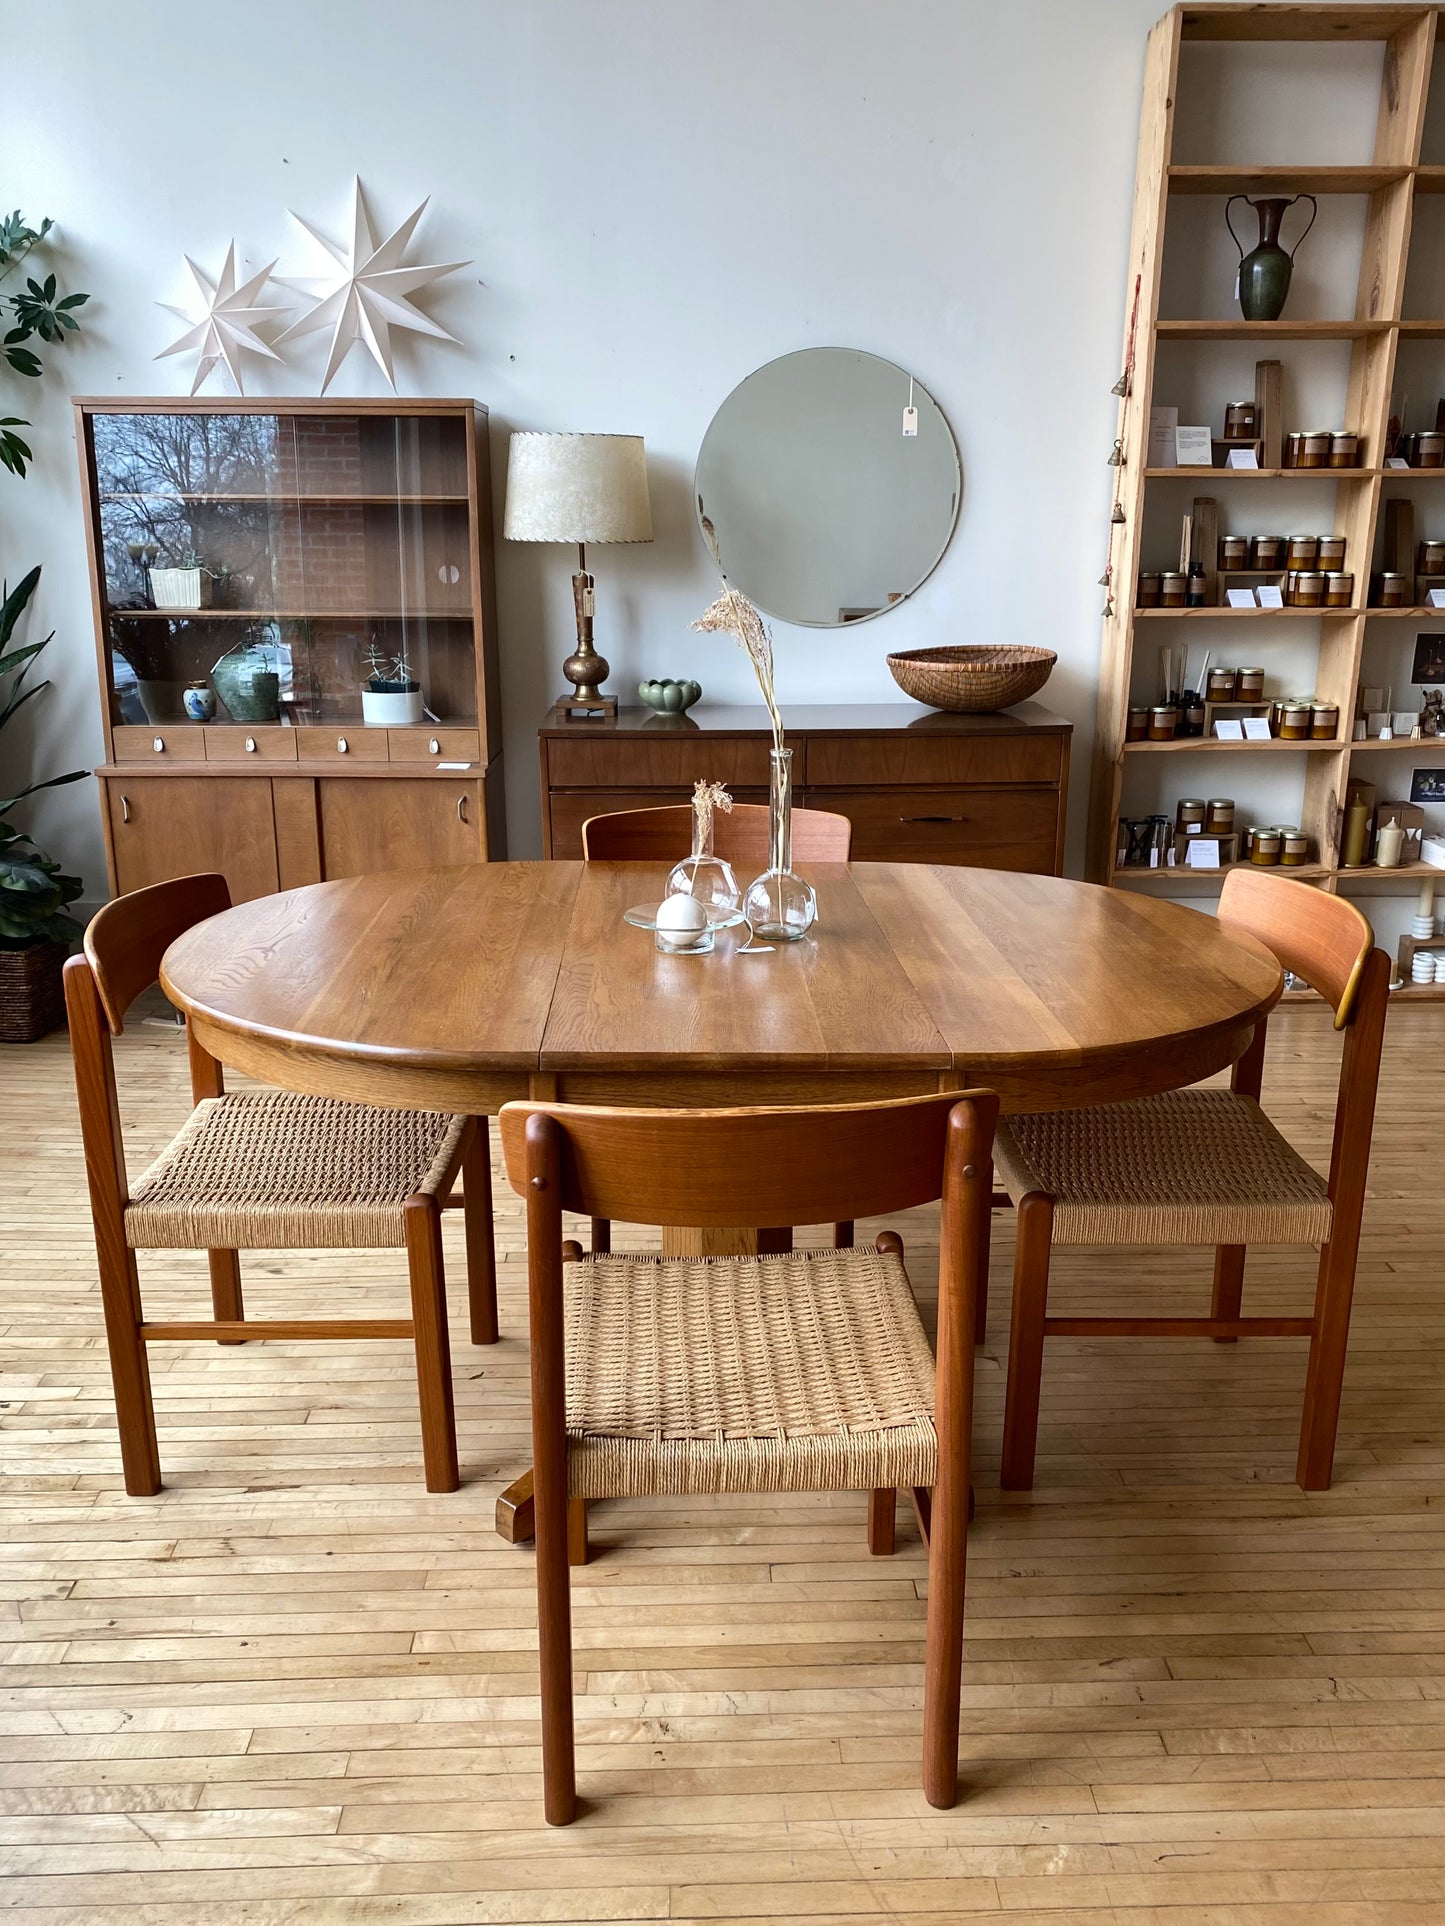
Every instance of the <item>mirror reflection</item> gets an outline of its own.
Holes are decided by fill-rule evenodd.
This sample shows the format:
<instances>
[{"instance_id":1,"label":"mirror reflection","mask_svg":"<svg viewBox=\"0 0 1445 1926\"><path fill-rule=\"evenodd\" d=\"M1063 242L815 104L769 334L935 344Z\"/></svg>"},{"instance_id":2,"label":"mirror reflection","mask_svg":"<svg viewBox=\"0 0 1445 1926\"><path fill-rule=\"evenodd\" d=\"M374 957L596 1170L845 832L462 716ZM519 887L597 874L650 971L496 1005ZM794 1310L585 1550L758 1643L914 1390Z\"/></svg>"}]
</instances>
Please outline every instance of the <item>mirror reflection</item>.
<instances>
[{"instance_id":1,"label":"mirror reflection","mask_svg":"<svg viewBox=\"0 0 1445 1926\"><path fill-rule=\"evenodd\" d=\"M931 395L903 369L875 355L841 348L815 348L780 357L749 376L722 402L704 438L696 469L696 506L705 533L712 536L728 579L766 614L803 626L834 627L881 614L913 593L939 562L956 524L963 478L957 448L946 418Z\"/></svg>"}]
</instances>

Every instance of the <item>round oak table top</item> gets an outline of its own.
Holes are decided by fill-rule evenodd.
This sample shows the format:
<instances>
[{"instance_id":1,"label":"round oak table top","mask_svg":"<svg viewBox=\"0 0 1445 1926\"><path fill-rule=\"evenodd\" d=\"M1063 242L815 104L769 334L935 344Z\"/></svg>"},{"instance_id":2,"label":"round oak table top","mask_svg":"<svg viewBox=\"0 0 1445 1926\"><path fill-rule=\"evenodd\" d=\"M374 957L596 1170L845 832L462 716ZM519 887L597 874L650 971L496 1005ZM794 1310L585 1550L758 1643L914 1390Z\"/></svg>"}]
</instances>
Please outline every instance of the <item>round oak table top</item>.
<instances>
[{"instance_id":1,"label":"round oak table top","mask_svg":"<svg viewBox=\"0 0 1445 1926\"><path fill-rule=\"evenodd\" d=\"M1174 903L1058 878L985 869L866 863L807 866L821 909L814 935L768 952L740 953L743 932L722 932L711 955L669 956L622 919L625 908L661 896L665 868L654 863L508 862L383 873L314 885L243 903L188 931L166 951L160 982L219 1061L284 1088L375 1103L486 1114L515 1098L678 1104L853 1101L980 1084L998 1090L1006 1110L1048 1109L1148 1094L1198 1081L1236 1059L1283 989L1279 964L1261 944L1226 933L1213 917Z\"/></svg>"}]
</instances>

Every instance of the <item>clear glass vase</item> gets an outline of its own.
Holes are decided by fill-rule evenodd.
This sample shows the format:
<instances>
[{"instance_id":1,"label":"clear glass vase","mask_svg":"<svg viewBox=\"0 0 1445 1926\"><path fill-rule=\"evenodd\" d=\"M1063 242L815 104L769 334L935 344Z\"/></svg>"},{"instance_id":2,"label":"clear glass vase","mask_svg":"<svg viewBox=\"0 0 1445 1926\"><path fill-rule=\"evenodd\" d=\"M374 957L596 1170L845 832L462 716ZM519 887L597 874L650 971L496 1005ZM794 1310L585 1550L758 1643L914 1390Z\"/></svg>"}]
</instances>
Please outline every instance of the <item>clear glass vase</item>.
<instances>
[{"instance_id":1,"label":"clear glass vase","mask_svg":"<svg viewBox=\"0 0 1445 1926\"><path fill-rule=\"evenodd\" d=\"M807 935L817 920L816 896L811 886L791 869L792 789L792 749L775 749L771 752L770 811L770 856L768 868L749 885L741 905L756 937L773 941L793 941Z\"/></svg>"},{"instance_id":2,"label":"clear glass vase","mask_svg":"<svg viewBox=\"0 0 1445 1926\"><path fill-rule=\"evenodd\" d=\"M741 894L734 872L729 864L714 853L713 809L694 806L693 847L690 855L676 864L667 877L666 895L681 894L689 895L710 910L730 912L738 908Z\"/></svg>"}]
</instances>

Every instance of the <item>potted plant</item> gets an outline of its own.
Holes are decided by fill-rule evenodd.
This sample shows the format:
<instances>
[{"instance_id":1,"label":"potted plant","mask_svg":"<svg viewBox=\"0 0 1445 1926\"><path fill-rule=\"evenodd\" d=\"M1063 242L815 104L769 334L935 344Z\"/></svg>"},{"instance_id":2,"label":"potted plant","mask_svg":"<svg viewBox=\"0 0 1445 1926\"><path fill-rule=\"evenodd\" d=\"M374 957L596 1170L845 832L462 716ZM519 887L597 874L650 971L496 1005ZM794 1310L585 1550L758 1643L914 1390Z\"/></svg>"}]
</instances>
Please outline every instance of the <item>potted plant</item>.
<instances>
[{"instance_id":1,"label":"potted plant","mask_svg":"<svg viewBox=\"0 0 1445 1926\"><path fill-rule=\"evenodd\" d=\"M149 566L148 573L155 608L194 612L207 605L213 572L204 566L194 551L187 551L168 567Z\"/></svg>"},{"instance_id":2,"label":"potted plant","mask_svg":"<svg viewBox=\"0 0 1445 1926\"><path fill-rule=\"evenodd\" d=\"M0 1042L30 1042L46 1034L64 1019L61 970L72 940L81 927L63 911L82 892L82 879L67 875L7 818L12 807L40 790L80 780L86 772L78 771L26 786L9 799L0 800ZM54 636L11 650L11 638L40 578L38 566L0 601L0 732L24 704L50 687L48 680L26 686L26 678L35 660Z\"/></svg>"},{"instance_id":3,"label":"potted plant","mask_svg":"<svg viewBox=\"0 0 1445 1926\"><path fill-rule=\"evenodd\" d=\"M404 650L392 656L384 654L374 637L369 644L367 660L371 673L362 690L363 721L369 726L400 726L419 723L423 720L423 703L420 683L413 675Z\"/></svg>"}]
</instances>

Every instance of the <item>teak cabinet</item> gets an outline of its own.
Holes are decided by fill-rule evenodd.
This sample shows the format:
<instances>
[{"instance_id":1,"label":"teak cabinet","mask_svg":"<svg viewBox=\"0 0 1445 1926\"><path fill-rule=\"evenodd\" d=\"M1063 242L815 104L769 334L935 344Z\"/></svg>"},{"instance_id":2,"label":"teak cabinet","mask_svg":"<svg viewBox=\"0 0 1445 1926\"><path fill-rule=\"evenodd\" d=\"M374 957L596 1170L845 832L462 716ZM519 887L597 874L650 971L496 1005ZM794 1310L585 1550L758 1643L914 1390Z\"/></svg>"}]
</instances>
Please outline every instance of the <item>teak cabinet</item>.
<instances>
[{"instance_id":1,"label":"teak cabinet","mask_svg":"<svg viewBox=\"0 0 1445 1926\"><path fill-rule=\"evenodd\" d=\"M107 757L98 774L112 890L120 893L197 870L221 870L238 900L316 881L391 867L483 860L506 855L486 411L470 401L192 401L79 399L76 403ZM371 659L404 660L421 689L422 721L368 726L360 698ZM168 607L151 570L199 567L199 606ZM228 702L238 658L277 676L270 700ZM199 682L215 690L214 719L188 719L184 691Z\"/></svg>"},{"instance_id":2,"label":"teak cabinet","mask_svg":"<svg viewBox=\"0 0 1445 1926\"><path fill-rule=\"evenodd\" d=\"M849 705L785 709L786 739L794 751L794 803L844 814L852 821L854 859L935 863L1061 873L1071 724L1028 701L1000 715L955 715L907 704ZM767 802L770 736L763 709L704 707L682 718L656 717L643 708L621 709L614 718L585 721L547 717L540 731L545 854L558 859L582 856L581 825L592 815L689 801L697 780L722 781L738 802Z\"/></svg>"}]
</instances>

